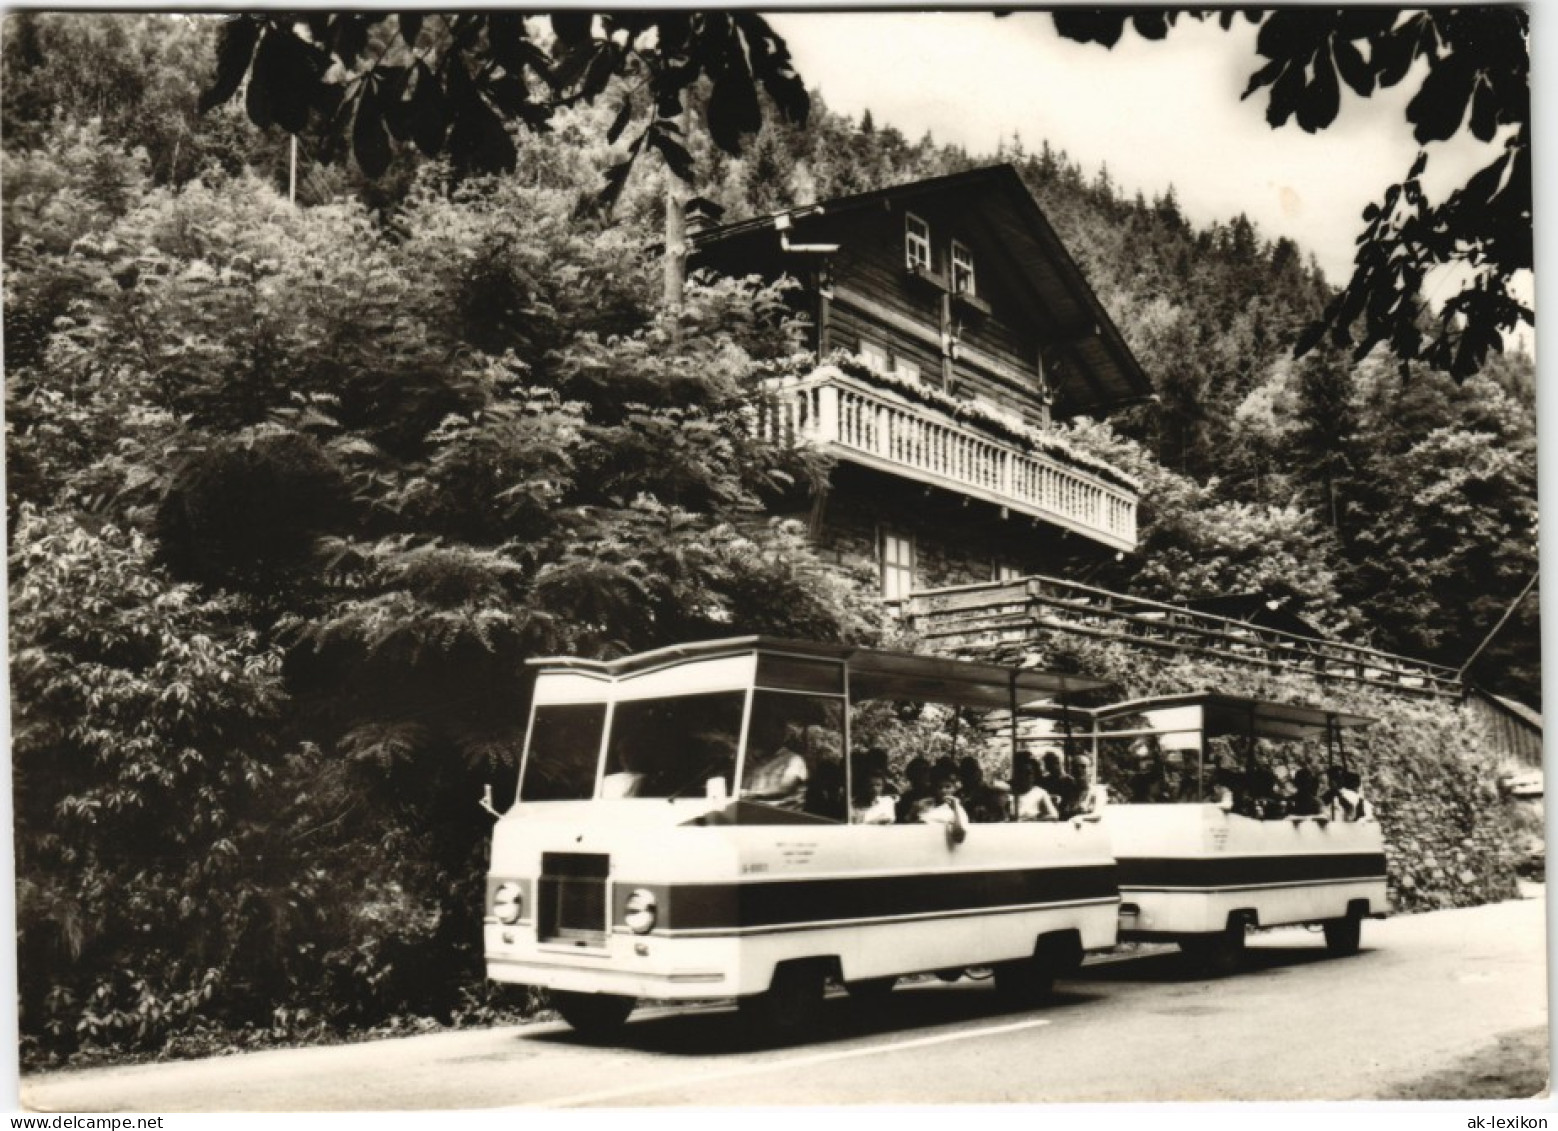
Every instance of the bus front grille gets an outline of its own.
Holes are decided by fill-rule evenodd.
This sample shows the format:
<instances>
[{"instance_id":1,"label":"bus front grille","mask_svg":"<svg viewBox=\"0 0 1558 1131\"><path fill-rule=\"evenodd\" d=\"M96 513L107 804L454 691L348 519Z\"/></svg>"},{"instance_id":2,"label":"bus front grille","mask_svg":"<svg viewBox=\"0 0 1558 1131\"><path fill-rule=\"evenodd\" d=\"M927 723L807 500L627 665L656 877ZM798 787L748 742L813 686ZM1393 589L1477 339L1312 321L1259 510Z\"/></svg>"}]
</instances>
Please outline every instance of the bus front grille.
<instances>
[{"instance_id":1,"label":"bus front grille","mask_svg":"<svg viewBox=\"0 0 1558 1131\"><path fill-rule=\"evenodd\" d=\"M543 853L537 908L538 941L558 942L579 946L603 946L609 934L607 887L609 859L606 855L575 853Z\"/></svg>"}]
</instances>

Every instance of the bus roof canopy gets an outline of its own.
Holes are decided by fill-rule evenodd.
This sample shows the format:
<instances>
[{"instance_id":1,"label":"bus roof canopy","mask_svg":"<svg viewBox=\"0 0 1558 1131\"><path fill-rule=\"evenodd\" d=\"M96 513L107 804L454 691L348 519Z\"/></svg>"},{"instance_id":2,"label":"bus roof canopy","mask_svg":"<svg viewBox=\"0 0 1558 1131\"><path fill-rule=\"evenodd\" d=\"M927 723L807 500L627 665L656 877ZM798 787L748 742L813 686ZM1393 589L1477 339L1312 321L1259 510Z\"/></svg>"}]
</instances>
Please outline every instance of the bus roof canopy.
<instances>
[{"instance_id":1,"label":"bus roof canopy","mask_svg":"<svg viewBox=\"0 0 1558 1131\"><path fill-rule=\"evenodd\" d=\"M851 699L890 698L921 700L973 708L1007 709L1014 695L1019 709L1045 705L1060 696L1106 687L1107 681L1084 676L977 661L753 635L677 645L606 661L565 657L537 658L528 662L541 670L585 672L620 679L689 663L730 656L753 655L759 660L759 685L777 686L761 673L782 667L763 663L764 659L819 662L847 668ZM799 685L796 690L813 690Z\"/></svg>"},{"instance_id":2,"label":"bus roof canopy","mask_svg":"<svg viewBox=\"0 0 1558 1131\"><path fill-rule=\"evenodd\" d=\"M1345 729L1366 727L1376 722L1373 718L1330 709L1276 702L1212 692L1203 692L1127 701L1095 709L1093 715L1100 725L1100 733L1108 733L1101 725L1110 719L1164 709L1198 706L1202 708L1202 730L1208 737L1252 734L1257 737L1288 740L1323 738L1330 726Z\"/></svg>"}]
</instances>

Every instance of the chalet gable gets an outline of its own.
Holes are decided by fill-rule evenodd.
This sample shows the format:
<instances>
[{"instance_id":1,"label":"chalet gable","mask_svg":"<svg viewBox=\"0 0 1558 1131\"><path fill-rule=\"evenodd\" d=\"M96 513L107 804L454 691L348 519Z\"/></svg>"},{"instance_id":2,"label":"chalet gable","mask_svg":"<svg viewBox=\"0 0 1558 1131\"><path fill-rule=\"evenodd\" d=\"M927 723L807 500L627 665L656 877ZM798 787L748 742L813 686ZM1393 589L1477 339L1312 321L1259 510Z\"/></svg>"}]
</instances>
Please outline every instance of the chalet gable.
<instances>
[{"instance_id":1,"label":"chalet gable","mask_svg":"<svg viewBox=\"0 0 1558 1131\"><path fill-rule=\"evenodd\" d=\"M952 390L977 385L994 400L1028 411L1042 405L1042 416L1100 415L1151 395L1150 382L1014 167L999 165L836 199L696 232L690 239L693 262L732 274L793 275L821 298L837 299L837 312L819 302L823 322L836 312L835 333L819 328L819 345L873 353L888 347L868 341L870 323L892 336L892 366Z\"/></svg>"}]
</instances>

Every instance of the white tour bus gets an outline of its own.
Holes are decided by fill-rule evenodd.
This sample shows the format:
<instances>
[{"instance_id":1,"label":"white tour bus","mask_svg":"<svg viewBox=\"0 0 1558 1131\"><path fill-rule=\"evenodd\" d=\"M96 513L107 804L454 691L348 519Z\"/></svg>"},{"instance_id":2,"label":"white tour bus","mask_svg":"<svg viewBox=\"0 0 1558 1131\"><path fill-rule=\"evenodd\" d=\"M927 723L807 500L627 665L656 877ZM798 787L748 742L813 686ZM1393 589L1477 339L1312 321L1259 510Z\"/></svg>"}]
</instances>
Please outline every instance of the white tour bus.
<instances>
[{"instance_id":1,"label":"white tour bus","mask_svg":"<svg viewBox=\"0 0 1558 1131\"><path fill-rule=\"evenodd\" d=\"M674 647L607 662L567 659L539 660L517 802L495 825L483 941L489 978L547 988L561 1015L582 1032L607 1033L624 1021L638 999L733 998L770 1031L795 1032L815 1021L830 977L861 997L886 993L901 975L990 967L999 990L1020 1002L1034 1001L1088 952L1115 944L1119 896L1107 831L1098 819L980 824L850 823L857 787L851 754L851 712L886 704L940 704L950 720L986 719L979 741L1019 747L1014 718L1037 714L1068 728L1065 695L1102 687L1100 680L985 663L746 636ZM909 751L886 752L900 765Z\"/></svg>"},{"instance_id":2,"label":"white tour bus","mask_svg":"<svg viewBox=\"0 0 1558 1131\"><path fill-rule=\"evenodd\" d=\"M1114 797L1104 816L1119 867L1121 938L1172 941L1216 971L1232 970L1241 956L1246 930L1289 924L1323 924L1327 946L1337 955L1357 951L1361 919L1386 913L1386 866L1382 830L1352 786L1343 735L1373 720L1336 711L1207 692L1126 702L1095 710L1098 771Z\"/></svg>"}]
</instances>

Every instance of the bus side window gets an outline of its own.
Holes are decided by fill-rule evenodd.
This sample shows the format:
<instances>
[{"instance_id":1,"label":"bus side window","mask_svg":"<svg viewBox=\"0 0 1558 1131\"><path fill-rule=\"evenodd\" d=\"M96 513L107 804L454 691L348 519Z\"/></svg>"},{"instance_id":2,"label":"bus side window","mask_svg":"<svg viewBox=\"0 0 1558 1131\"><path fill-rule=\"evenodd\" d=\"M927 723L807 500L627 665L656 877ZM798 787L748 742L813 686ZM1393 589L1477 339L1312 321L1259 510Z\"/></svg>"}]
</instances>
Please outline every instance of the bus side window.
<instances>
[{"instance_id":1,"label":"bus side window","mask_svg":"<svg viewBox=\"0 0 1558 1131\"><path fill-rule=\"evenodd\" d=\"M772 807L795 810L842 823L848 819L848 800L845 787L841 701L832 697L758 691L754 697L740 796Z\"/></svg>"}]
</instances>

